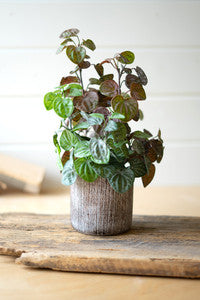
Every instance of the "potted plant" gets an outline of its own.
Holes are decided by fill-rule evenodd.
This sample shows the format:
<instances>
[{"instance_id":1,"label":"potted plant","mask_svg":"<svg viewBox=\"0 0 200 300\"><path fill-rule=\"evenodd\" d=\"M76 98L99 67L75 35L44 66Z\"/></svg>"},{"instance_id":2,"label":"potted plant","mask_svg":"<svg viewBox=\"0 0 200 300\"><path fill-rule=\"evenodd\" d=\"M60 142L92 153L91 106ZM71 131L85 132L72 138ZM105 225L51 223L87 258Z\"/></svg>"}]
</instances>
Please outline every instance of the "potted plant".
<instances>
[{"instance_id":1,"label":"potted plant","mask_svg":"<svg viewBox=\"0 0 200 300\"><path fill-rule=\"evenodd\" d=\"M124 51L100 62L93 64L89 61L88 49L93 52L96 47L91 39L81 40L78 29L67 29L60 36L62 41L57 51L59 53L65 50L67 57L75 66L68 76L62 78L59 86L44 96L44 105L47 110L53 110L61 119L59 128L53 136L53 141L56 149L58 160L58 165L62 173L62 184L71 186L71 223L75 229L85 234L106 235L112 235L124 232L131 228L132 221L133 186L135 178L141 177L145 188L152 180L155 173L155 162L160 163L163 155L163 142L160 129L155 137L146 128L142 131L136 130L132 131L129 122L136 122L143 119L143 114L139 107L139 102L147 99L143 86L147 85L147 78L143 70L139 67L130 67L136 56L130 51ZM92 67L98 76L90 79L86 87L83 79L83 73ZM105 65L110 65L118 79L114 80L114 73L105 74Z\"/></svg>"}]
</instances>

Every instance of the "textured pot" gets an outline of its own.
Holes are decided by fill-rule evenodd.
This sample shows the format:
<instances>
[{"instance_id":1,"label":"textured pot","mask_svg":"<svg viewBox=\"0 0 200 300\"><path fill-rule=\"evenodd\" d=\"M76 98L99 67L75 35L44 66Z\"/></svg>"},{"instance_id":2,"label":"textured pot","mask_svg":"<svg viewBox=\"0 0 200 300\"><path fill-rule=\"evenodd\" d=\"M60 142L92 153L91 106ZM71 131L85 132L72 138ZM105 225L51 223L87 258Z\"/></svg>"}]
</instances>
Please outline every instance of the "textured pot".
<instances>
[{"instance_id":1,"label":"textured pot","mask_svg":"<svg viewBox=\"0 0 200 300\"><path fill-rule=\"evenodd\" d=\"M74 229L84 234L99 235L116 235L127 231L131 228L132 224L133 191L132 187L128 192L121 194L114 191L109 184L107 180L99 177L95 182L89 183L78 177L75 183L71 187L71 223Z\"/></svg>"}]
</instances>

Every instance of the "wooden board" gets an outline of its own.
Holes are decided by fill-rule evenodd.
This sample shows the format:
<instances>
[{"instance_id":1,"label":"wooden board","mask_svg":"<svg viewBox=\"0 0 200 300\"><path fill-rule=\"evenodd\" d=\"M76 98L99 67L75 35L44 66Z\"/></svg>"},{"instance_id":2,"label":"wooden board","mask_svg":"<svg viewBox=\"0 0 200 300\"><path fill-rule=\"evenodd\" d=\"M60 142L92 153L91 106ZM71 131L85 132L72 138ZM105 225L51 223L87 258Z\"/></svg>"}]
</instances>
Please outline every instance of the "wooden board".
<instances>
[{"instance_id":1,"label":"wooden board","mask_svg":"<svg viewBox=\"0 0 200 300\"><path fill-rule=\"evenodd\" d=\"M34 164L9 156L0 153L0 181L10 185L31 193L39 193L40 191L42 182L44 178L45 170L43 167Z\"/></svg>"},{"instance_id":2,"label":"wooden board","mask_svg":"<svg viewBox=\"0 0 200 300\"><path fill-rule=\"evenodd\" d=\"M163 276L194 278L200 278L200 218L196 217L145 216L133 216L133 226L131 230L125 234L116 236L104 236L104 237L84 235L75 231L71 226L69 216L61 215L21 214L15 213L0 214L0 254L10 255L18 257L16 262L37 268L45 268L64 271L87 272L121 274L140 275Z\"/></svg>"}]
</instances>

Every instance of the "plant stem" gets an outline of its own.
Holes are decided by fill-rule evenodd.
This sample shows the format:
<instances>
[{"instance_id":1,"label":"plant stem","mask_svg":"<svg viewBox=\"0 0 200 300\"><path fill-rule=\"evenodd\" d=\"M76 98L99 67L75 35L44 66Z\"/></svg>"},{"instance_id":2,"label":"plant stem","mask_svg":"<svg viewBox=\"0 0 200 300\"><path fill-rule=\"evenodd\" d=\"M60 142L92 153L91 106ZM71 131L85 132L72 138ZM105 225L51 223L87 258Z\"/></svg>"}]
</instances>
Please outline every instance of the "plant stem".
<instances>
[{"instance_id":1,"label":"plant stem","mask_svg":"<svg viewBox=\"0 0 200 300\"><path fill-rule=\"evenodd\" d=\"M75 73L76 75L80 82L80 78L77 72L77 70Z\"/></svg>"},{"instance_id":2,"label":"plant stem","mask_svg":"<svg viewBox=\"0 0 200 300\"><path fill-rule=\"evenodd\" d=\"M126 81L124 80L123 80L120 85L121 88L122 86L122 84Z\"/></svg>"},{"instance_id":3,"label":"plant stem","mask_svg":"<svg viewBox=\"0 0 200 300\"><path fill-rule=\"evenodd\" d=\"M83 90L84 92L84 88L82 76L82 69L79 69L80 77L80 82Z\"/></svg>"},{"instance_id":4,"label":"plant stem","mask_svg":"<svg viewBox=\"0 0 200 300\"><path fill-rule=\"evenodd\" d=\"M78 40L78 46L80 46L80 40L77 34L76 37Z\"/></svg>"},{"instance_id":5,"label":"plant stem","mask_svg":"<svg viewBox=\"0 0 200 300\"><path fill-rule=\"evenodd\" d=\"M124 70L126 66L125 64L123 67L122 65L121 72L119 67L117 68L118 74L118 81L119 89L118 87L119 93L120 95L121 93L121 87L123 82L123 80L121 84L121 78L124 72Z\"/></svg>"},{"instance_id":6,"label":"plant stem","mask_svg":"<svg viewBox=\"0 0 200 300\"><path fill-rule=\"evenodd\" d=\"M72 127L72 122L71 117L68 118L69 122L69 128L71 131Z\"/></svg>"},{"instance_id":7,"label":"plant stem","mask_svg":"<svg viewBox=\"0 0 200 300\"><path fill-rule=\"evenodd\" d=\"M79 69L79 76L77 72L75 72L75 73L81 84L83 90L84 92L84 88L82 76L82 69Z\"/></svg>"},{"instance_id":8,"label":"plant stem","mask_svg":"<svg viewBox=\"0 0 200 300\"><path fill-rule=\"evenodd\" d=\"M121 94L121 73L119 68L117 68L118 76L118 93Z\"/></svg>"},{"instance_id":9,"label":"plant stem","mask_svg":"<svg viewBox=\"0 0 200 300\"><path fill-rule=\"evenodd\" d=\"M114 58L113 60L114 64L114 68L117 70L118 74L118 93L121 94L121 85L120 87L121 83L120 85L121 75L120 68L119 68L117 63L116 62Z\"/></svg>"}]
</instances>

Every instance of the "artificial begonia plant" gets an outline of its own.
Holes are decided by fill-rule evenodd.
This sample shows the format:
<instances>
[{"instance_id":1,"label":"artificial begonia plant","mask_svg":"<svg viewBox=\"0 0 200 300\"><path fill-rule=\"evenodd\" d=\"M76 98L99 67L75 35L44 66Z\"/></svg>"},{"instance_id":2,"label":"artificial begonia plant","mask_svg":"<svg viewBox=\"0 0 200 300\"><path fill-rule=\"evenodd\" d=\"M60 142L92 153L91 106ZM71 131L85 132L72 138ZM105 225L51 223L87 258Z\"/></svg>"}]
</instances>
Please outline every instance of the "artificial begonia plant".
<instances>
[{"instance_id":1,"label":"artificial begonia plant","mask_svg":"<svg viewBox=\"0 0 200 300\"><path fill-rule=\"evenodd\" d=\"M155 172L155 162L160 163L163 156L163 142L160 129L155 137L146 129L142 131L137 130L132 132L129 122L132 120L136 122L143 119L143 114L139 107L139 102L146 99L146 95L143 87L147 84L147 78L143 70L139 67L130 67L136 56L130 51L124 51L111 58L106 59L101 62L95 64L91 64L87 53L88 49L94 51L96 47L93 41L89 39L83 40L80 39L78 29L67 29L60 36L62 41L57 51L59 53L65 50L68 59L75 64L75 69L67 76L62 78L59 86L52 92L47 93L44 97L44 105L47 110L53 109L61 119L60 127L53 137L53 141L55 146L58 157L58 165L62 173L62 183L66 185L74 184L78 175L87 182L94 182L99 176L107 179L112 187L116 192L123 193L129 190L133 184L136 177L141 177L144 187L148 185L153 179ZM93 66L97 74L97 78L90 78L87 87L84 86L83 76L82 72ZM114 80L114 73L105 74L105 64L112 66L117 76L117 80Z\"/></svg>"}]
</instances>

